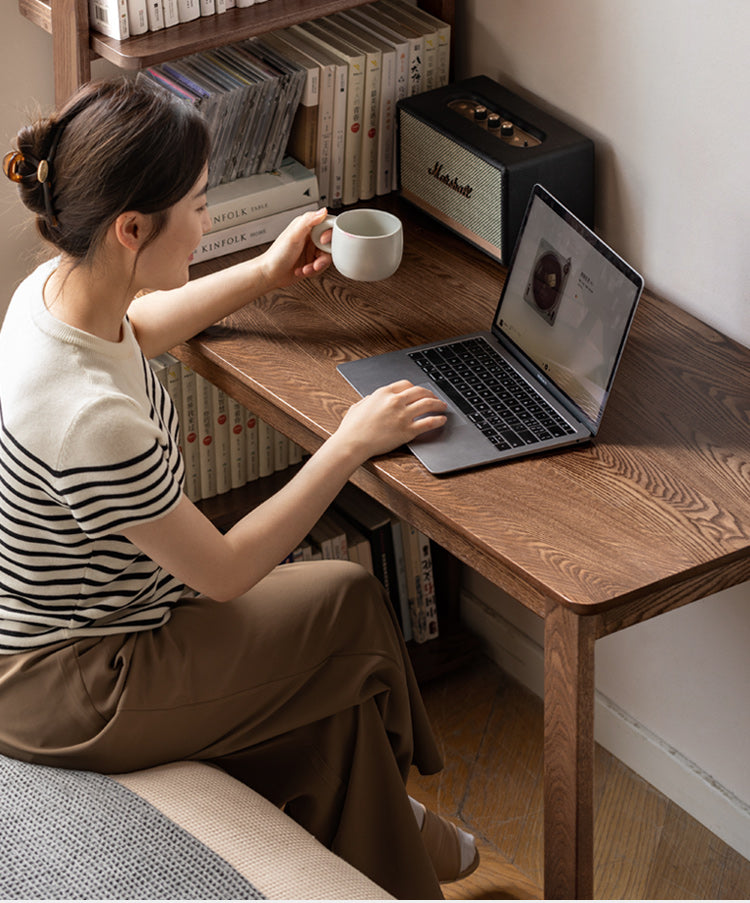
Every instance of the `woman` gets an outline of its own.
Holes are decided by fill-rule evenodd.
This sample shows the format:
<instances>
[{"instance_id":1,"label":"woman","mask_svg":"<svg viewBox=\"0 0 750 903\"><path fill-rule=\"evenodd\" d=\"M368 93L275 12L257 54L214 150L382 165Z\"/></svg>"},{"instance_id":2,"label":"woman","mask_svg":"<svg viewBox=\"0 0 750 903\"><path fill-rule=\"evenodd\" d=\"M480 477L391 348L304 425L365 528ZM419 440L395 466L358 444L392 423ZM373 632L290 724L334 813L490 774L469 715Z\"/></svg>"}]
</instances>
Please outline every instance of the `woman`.
<instances>
[{"instance_id":1,"label":"woman","mask_svg":"<svg viewBox=\"0 0 750 903\"><path fill-rule=\"evenodd\" d=\"M324 210L299 216L259 257L189 283L190 255L209 226L205 202L209 137L195 109L144 83L124 80L85 85L57 115L23 129L3 165L58 256L36 269L14 293L0 336L0 753L28 761L112 773L136 770L181 758L215 762L281 806L328 846L397 897L438 897L439 883L470 873L479 861L473 839L408 798L403 785L412 763L428 774L442 767L402 641L379 583L359 567L342 561L276 566L299 543L360 464L444 423L444 404L426 390L403 381L382 389L352 406L335 432L281 491L222 536L184 494L175 411L146 362L266 292L321 273L331 261L309 241L310 229L326 215Z\"/></svg>"}]
</instances>

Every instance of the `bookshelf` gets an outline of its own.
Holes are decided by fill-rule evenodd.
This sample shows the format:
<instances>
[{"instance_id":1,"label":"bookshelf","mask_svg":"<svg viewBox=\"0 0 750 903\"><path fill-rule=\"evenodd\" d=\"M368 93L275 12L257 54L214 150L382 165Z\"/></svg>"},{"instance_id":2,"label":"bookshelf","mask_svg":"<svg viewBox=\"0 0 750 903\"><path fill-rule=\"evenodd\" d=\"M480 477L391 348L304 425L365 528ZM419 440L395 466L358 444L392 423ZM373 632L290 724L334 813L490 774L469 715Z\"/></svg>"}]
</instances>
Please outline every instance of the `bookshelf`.
<instances>
[{"instance_id":1,"label":"bookshelf","mask_svg":"<svg viewBox=\"0 0 750 903\"><path fill-rule=\"evenodd\" d=\"M89 29L89 0L18 0L19 11L25 17L52 35L55 79L55 101L59 105L91 77L91 59L102 58L127 71L133 71L193 53L245 39L259 34L369 3L372 0L277 0L243 9L234 8L220 15L209 16L156 32L133 37L121 42ZM420 0L419 6L451 24L453 33L455 22L455 0Z\"/></svg>"}]
</instances>

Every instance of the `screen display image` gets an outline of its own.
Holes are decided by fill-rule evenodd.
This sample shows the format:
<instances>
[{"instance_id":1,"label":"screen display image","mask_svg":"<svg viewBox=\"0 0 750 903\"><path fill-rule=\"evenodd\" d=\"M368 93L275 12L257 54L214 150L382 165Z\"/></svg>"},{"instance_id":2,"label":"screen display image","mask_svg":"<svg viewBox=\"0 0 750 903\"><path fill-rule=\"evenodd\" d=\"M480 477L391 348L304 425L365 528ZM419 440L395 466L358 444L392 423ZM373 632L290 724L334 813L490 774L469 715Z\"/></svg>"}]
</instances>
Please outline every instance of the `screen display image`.
<instances>
[{"instance_id":1,"label":"screen display image","mask_svg":"<svg viewBox=\"0 0 750 903\"><path fill-rule=\"evenodd\" d=\"M627 265L563 208L562 214L536 196L528 212L528 220L506 283L494 326L532 361L543 375L547 377L595 423L599 422L613 378L620 350L625 340L641 287L629 277Z\"/></svg>"}]
</instances>

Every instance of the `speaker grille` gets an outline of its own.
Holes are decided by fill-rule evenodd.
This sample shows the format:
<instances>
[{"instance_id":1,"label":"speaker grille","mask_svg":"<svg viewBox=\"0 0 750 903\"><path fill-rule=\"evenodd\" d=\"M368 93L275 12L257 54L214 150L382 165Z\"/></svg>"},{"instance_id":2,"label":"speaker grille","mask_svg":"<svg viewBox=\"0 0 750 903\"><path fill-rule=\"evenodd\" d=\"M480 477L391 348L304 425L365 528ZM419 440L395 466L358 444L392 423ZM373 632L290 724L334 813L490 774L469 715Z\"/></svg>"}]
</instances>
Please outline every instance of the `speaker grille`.
<instances>
[{"instance_id":1,"label":"speaker grille","mask_svg":"<svg viewBox=\"0 0 750 903\"><path fill-rule=\"evenodd\" d=\"M402 191L416 203L422 202L435 215L442 213L454 223L447 223L470 239L474 235L497 250L498 259L504 260L502 210L502 170L488 163L404 110L400 110L400 179Z\"/></svg>"}]
</instances>

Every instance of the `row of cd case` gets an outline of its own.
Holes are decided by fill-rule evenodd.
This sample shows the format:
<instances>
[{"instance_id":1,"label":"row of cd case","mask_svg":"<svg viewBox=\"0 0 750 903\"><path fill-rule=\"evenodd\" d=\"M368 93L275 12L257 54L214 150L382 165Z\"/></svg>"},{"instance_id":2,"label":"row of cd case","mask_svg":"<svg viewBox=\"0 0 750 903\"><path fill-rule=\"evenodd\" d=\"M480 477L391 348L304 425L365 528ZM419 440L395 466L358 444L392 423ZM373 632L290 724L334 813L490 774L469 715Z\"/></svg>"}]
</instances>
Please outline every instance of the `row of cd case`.
<instances>
[{"instance_id":1,"label":"row of cd case","mask_svg":"<svg viewBox=\"0 0 750 903\"><path fill-rule=\"evenodd\" d=\"M138 77L154 81L200 109L206 119L212 138L212 149L209 165L209 187L258 173L278 169L284 156L295 113L304 89L306 70L251 38L238 43L198 53L140 71Z\"/></svg>"}]
</instances>

